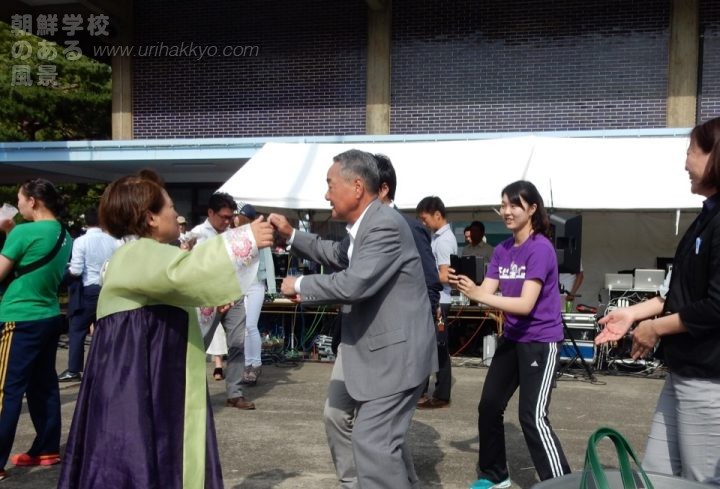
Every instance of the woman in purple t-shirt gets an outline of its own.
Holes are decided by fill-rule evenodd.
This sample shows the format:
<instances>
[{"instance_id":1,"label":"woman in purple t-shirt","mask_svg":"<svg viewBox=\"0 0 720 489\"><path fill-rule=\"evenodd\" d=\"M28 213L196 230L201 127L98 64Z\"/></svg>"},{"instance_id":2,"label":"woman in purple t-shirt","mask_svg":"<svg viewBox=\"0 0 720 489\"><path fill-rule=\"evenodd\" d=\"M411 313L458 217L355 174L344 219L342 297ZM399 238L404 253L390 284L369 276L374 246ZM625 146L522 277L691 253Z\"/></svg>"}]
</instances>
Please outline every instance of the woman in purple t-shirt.
<instances>
[{"instance_id":1,"label":"woman in purple t-shirt","mask_svg":"<svg viewBox=\"0 0 720 489\"><path fill-rule=\"evenodd\" d=\"M478 426L480 446L477 470L479 479L471 485L471 489L508 488L511 484L506 460L503 416L506 405L519 386L519 417L524 436L540 479L544 480L569 473L570 469L558 439L551 428L548 416L551 388L557 364L559 342L563 341L560 295L558 291L558 269L555 251L548 237L549 222L542 198L534 185L527 181L516 181L502 190L501 216L513 236L496 246L485 278L479 287L467 276L456 276L451 269L450 282L468 297L505 313L504 334L486 377L480 401ZM500 289L502 296L494 295Z\"/></svg>"}]
</instances>

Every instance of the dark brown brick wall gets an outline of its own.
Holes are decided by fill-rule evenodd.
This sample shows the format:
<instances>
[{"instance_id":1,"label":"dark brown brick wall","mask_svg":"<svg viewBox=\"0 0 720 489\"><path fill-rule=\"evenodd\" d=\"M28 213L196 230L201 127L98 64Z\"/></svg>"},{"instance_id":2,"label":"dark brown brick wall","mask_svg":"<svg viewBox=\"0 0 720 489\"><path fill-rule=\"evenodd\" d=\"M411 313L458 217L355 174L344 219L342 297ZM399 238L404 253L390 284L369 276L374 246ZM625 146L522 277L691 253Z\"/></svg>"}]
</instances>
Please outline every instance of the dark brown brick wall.
<instances>
[{"instance_id":1,"label":"dark brown brick wall","mask_svg":"<svg viewBox=\"0 0 720 489\"><path fill-rule=\"evenodd\" d=\"M395 134L643 128L665 127L670 0L552 0L393 0L392 97L391 131ZM136 44L141 45L177 45L183 42L206 46L258 46L258 56L204 58L157 56L136 57L134 67L134 130L137 138L149 138L363 134L365 130L365 94L367 29L366 4L363 0L178 0L145 0L136 3ZM700 0L703 38L701 119L720 114L720 2Z\"/></svg>"},{"instance_id":2,"label":"dark brown brick wall","mask_svg":"<svg viewBox=\"0 0 720 489\"><path fill-rule=\"evenodd\" d=\"M395 0L392 102L393 133L513 131L663 127L665 123L669 5L667 0L609 0L590 2L582 0L524 1L490 0Z\"/></svg>"},{"instance_id":3,"label":"dark brown brick wall","mask_svg":"<svg viewBox=\"0 0 720 489\"><path fill-rule=\"evenodd\" d=\"M136 44L140 46L189 44L219 46L219 54L224 46L259 46L258 56L193 58L160 56L136 57L134 61L134 129L136 138L364 134L365 112L365 66L367 35L364 3L360 1L288 0L144 0L136 3Z\"/></svg>"},{"instance_id":4,"label":"dark brown brick wall","mask_svg":"<svg viewBox=\"0 0 720 489\"><path fill-rule=\"evenodd\" d=\"M699 115L701 121L720 116L720 3L715 0L701 0L700 13L702 42L701 40L702 51L700 93L699 99L700 103Z\"/></svg>"}]
</instances>

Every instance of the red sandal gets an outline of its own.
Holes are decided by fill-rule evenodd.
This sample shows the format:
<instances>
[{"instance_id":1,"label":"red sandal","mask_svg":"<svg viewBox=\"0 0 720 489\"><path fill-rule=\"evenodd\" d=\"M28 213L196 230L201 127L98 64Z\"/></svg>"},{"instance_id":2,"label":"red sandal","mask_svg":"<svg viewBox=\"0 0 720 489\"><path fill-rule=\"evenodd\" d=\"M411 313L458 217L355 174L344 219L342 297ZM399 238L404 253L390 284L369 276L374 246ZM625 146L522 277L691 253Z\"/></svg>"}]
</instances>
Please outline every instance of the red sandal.
<instances>
[{"instance_id":1,"label":"red sandal","mask_svg":"<svg viewBox=\"0 0 720 489\"><path fill-rule=\"evenodd\" d=\"M20 453L12 456L10 460L13 465L22 467L29 466L48 466L58 464L60 461L60 456L58 453L41 455L37 456L32 456L26 453Z\"/></svg>"}]
</instances>

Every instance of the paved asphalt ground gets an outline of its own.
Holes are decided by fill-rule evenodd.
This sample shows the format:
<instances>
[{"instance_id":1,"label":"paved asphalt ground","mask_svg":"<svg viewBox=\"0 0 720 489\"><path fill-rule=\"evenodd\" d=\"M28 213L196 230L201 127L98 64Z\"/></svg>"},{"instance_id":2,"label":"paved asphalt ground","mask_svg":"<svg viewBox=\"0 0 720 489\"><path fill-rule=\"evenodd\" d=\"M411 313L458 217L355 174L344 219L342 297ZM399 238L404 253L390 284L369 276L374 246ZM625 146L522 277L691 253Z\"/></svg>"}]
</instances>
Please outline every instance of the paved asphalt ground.
<instances>
[{"instance_id":1,"label":"paved asphalt ground","mask_svg":"<svg viewBox=\"0 0 720 489\"><path fill-rule=\"evenodd\" d=\"M257 410L243 412L225 406L223 382L213 382L209 363L208 376L226 489L290 488L329 489L337 486L321 419L325 393L332 366L327 363L301 362L265 366L258 386L248 389L248 396L257 404ZM619 376L599 374L596 384L566 376L556 383L551 406L551 420L574 470L581 470L588 436L597 428L604 425L616 427L625 435L641 457L653 409L663 380L641 376ZM465 489L475 477L474 467L477 450L477 404L487 369L478 367L474 359L458 358L453 373L454 383L451 407L442 409L416 412L409 436L417 470L425 488ZM508 406L506 418L507 448L513 488L530 488L537 480L517 419L517 393ZM59 473L59 466L27 469L7 466L9 478L0 483L0 489L12 488L39 489L55 487ZM61 384L63 427L63 443L66 438L80 383ZM32 442L34 432L26 409L22 414L12 453L26 450ZM67 350L58 350L58 372L63 370L67 360ZM602 451L606 463L613 465L615 461L608 444Z\"/></svg>"}]
</instances>

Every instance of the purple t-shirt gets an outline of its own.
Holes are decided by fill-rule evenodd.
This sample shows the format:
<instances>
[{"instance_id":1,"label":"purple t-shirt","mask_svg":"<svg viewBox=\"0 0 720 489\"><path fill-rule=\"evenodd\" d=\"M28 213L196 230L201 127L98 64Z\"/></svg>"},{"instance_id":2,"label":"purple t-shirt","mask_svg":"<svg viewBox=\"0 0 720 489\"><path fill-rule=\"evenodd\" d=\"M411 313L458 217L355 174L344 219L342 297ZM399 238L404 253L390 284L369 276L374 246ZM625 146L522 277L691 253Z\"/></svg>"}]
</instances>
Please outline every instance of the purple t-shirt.
<instances>
[{"instance_id":1,"label":"purple t-shirt","mask_svg":"<svg viewBox=\"0 0 720 489\"><path fill-rule=\"evenodd\" d=\"M500 281L499 287L504 297L519 297L525 280L536 279L542 282L542 288L534 307L526 317L508 313L505 314L504 337L517 342L558 342L564 338L561 315L561 299L558 286L558 269L556 253L550 241L542 235L532 234L524 243L517 247L514 246L514 238L509 238L496 246L486 276Z\"/></svg>"}]
</instances>

